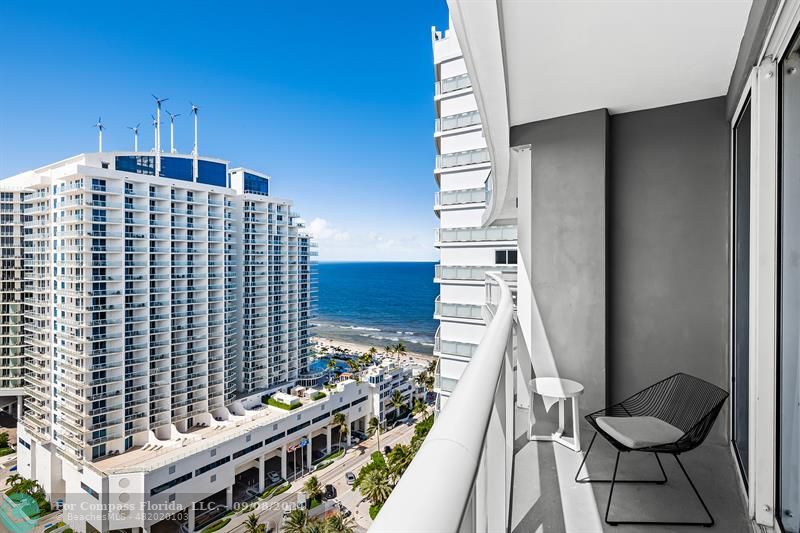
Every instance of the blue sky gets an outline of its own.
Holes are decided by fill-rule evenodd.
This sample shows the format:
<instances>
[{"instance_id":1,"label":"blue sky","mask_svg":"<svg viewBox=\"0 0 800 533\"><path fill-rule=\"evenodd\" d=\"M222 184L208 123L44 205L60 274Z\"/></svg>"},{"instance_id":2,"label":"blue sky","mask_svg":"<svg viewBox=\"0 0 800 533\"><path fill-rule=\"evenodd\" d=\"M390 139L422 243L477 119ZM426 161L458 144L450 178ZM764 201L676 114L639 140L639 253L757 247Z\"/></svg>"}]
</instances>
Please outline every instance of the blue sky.
<instances>
[{"instance_id":1,"label":"blue sky","mask_svg":"<svg viewBox=\"0 0 800 533\"><path fill-rule=\"evenodd\" d=\"M272 174L273 195L291 198L320 240L320 260L434 260L433 229L438 223L433 212L433 75L430 26L447 26L446 0L412 0L401 3L366 1L251 2L0 2L0 178L72 155L97 150L97 137L92 125L100 115L106 125L104 149L133 149L130 127L141 121L140 149L151 149L153 137L150 116L155 111L151 93L170 98L163 108L184 115L176 119L176 146L181 153L191 151L192 129L188 113L190 100L200 105L200 152ZM168 149L168 136L162 133L162 146Z\"/></svg>"}]
</instances>

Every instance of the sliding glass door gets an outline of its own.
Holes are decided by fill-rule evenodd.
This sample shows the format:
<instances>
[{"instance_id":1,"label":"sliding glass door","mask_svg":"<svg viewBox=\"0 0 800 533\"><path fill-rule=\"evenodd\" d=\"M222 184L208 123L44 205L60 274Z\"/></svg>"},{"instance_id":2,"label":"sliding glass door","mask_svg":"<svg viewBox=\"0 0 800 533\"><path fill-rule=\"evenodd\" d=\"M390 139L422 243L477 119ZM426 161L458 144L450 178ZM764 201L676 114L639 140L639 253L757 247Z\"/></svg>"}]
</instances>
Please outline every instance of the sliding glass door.
<instances>
[{"instance_id":1,"label":"sliding glass door","mask_svg":"<svg viewBox=\"0 0 800 533\"><path fill-rule=\"evenodd\" d=\"M749 287L750 193L751 103L748 98L734 127L733 136L734 141L733 232L734 253L733 262L733 309L732 406L733 410L732 423L732 441L745 484L748 473L749 425Z\"/></svg>"},{"instance_id":2,"label":"sliding glass door","mask_svg":"<svg viewBox=\"0 0 800 533\"><path fill-rule=\"evenodd\" d=\"M780 267L780 339L778 369L779 374L778 419L779 434L778 451L778 517L786 533L800 533L800 59L797 40L792 47L792 52L781 63L781 132Z\"/></svg>"}]
</instances>

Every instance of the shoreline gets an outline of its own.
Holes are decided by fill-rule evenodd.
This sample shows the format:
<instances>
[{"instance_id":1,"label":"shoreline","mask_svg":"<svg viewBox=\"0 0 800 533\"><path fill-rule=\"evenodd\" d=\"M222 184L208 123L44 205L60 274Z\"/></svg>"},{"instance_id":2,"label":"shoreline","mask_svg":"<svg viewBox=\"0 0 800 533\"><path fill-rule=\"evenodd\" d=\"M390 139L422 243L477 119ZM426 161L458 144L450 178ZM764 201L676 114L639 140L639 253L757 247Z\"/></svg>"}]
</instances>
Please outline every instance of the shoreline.
<instances>
[{"instance_id":1,"label":"shoreline","mask_svg":"<svg viewBox=\"0 0 800 533\"><path fill-rule=\"evenodd\" d=\"M328 348L336 346L342 348L348 352L365 353L373 346L377 349L379 354L385 357L399 359L400 361L421 359L426 364L437 359L435 355L416 352L409 348L406 342L407 351L405 355L400 357L393 354L385 354L384 349L385 346L374 344L340 340L316 335L312 337L312 341L316 346L318 352L325 352Z\"/></svg>"}]
</instances>

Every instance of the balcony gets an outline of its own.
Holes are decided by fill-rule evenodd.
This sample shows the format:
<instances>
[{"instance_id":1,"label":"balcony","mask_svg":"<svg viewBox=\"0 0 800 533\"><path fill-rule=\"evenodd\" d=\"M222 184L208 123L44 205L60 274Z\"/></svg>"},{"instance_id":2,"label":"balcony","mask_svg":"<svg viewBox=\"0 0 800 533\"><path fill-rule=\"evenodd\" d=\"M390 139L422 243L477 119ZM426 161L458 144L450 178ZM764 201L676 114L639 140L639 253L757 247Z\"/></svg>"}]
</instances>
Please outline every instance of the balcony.
<instances>
[{"instance_id":1,"label":"balcony","mask_svg":"<svg viewBox=\"0 0 800 533\"><path fill-rule=\"evenodd\" d=\"M434 204L434 209L438 212L442 207L476 203L484 203L487 199L487 192L485 187L447 191L443 191L435 193Z\"/></svg>"},{"instance_id":2,"label":"balcony","mask_svg":"<svg viewBox=\"0 0 800 533\"><path fill-rule=\"evenodd\" d=\"M515 265L468 266L442 265L436 264L434 282L468 282L483 283L487 272L500 271L505 282L512 284L516 282L516 274L517 270Z\"/></svg>"},{"instance_id":3,"label":"balcony","mask_svg":"<svg viewBox=\"0 0 800 533\"><path fill-rule=\"evenodd\" d=\"M471 87L471 82L468 74L462 74L457 76L446 78L438 82L435 82L435 94L438 95L450 93L459 90Z\"/></svg>"},{"instance_id":4,"label":"balcony","mask_svg":"<svg viewBox=\"0 0 800 533\"><path fill-rule=\"evenodd\" d=\"M488 148L478 148L480 149L469 150L460 152L436 155L436 171L469 165L488 163L490 159Z\"/></svg>"},{"instance_id":5,"label":"balcony","mask_svg":"<svg viewBox=\"0 0 800 533\"><path fill-rule=\"evenodd\" d=\"M458 382L437 377L436 389L451 393L426 440L373 522L370 533L439 531L468 532L480 531L539 532L606 532L619 531L665 533L677 530L672 526L610 526L603 521L610 484L577 482L575 477L583 455L554 442L527 440L528 411L517 404L524 391L516 391L519 365L515 349L514 295L498 273L487 273L486 290L487 329ZM725 444L710 442L682 457L717 522L716 530L728 532L751 532L739 491L736 468L729 450ZM668 479L666 485L616 484L610 512L611 516L631 516L644 520L672 520L677 515L687 521L706 519L703 511L675 462L666 457L662 460ZM581 477L609 478L614 466L615 449L600 441L593 447ZM624 454L620 464L620 478L656 476L658 469L650 454ZM543 408L536 408L537 430L546 435L552 429ZM587 431L581 432L584 451L592 434ZM707 531L699 528L682 528L681 531ZM445 349L437 338L437 350Z\"/></svg>"},{"instance_id":6,"label":"balcony","mask_svg":"<svg viewBox=\"0 0 800 533\"><path fill-rule=\"evenodd\" d=\"M435 302L434 319L455 319L478 320L482 320L482 306L478 305L470 304L448 303L440 301L438 296Z\"/></svg>"},{"instance_id":7,"label":"balcony","mask_svg":"<svg viewBox=\"0 0 800 533\"><path fill-rule=\"evenodd\" d=\"M435 229L434 238L435 246L450 245L461 243L484 242L515 241L517 238L517 226L488 226L486 227L448 228L441 228Z\"/></svg>"},{"instance_id":8,"label":"balcony","mask_svg":"<svg viewBox=\"0 0 800 533\"><path fill-rule=\"evenodd\" d=\"M481 121L478 110L442 117L435 120L435 132L441 132L468 127L480 125Z\"/></svg>"}]
</instances>

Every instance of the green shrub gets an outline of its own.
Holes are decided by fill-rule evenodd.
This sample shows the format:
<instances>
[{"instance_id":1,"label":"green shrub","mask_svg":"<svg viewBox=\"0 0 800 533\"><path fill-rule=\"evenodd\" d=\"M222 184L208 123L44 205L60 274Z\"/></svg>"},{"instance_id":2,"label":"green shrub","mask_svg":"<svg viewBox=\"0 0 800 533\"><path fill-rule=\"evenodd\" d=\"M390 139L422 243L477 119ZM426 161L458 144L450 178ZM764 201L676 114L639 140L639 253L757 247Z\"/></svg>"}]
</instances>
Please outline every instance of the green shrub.
<instances>
[{"instance_id":1,"label":"green shrub","mask_svg":"<svg viewBox=\"0 0 800 533\"><path fill-rule=\"evenodd\" d=\"M278 495L286 491L291 487L291 483L287 483L282 485L276 485L268 488L261 494L261 499L266 499L270 497Z\"/></svg>"},{"instance_id":2,"label":"green shrub","mask_svg":"<svg viewBox=\"0 0 800 533\"><path fill-rule=\"evenodd\" d=\"M301 407L302 404L298 403L294 405L290 405L280 402L276 400L271 397L268 397L267 404L274 407L286 410L292 410Z\"/></svg>"},{"instance_id":3,"label":"green shrub","mask_svg":"<svg viewBox=\"0 0 800 533\"><path fill-rule=\"evenodd\" d=\"M14 453L16 451L12 448L8 447L4 448L0 448L0 457Z\"/></svg>"},{"instance_id":4,"label":"green shrub","mask_svg":"<svg viewBox=\"0 0 800 533\"><path fill-rule=\"evenodd\" d=\"M374 520L382 507L382 504L371 504L369 508L369 515L372 520Z\"/></svg>"},{"instance_id":5,"label":"green shrub","mask_svg":"<svg viewBox=\"0 0 800 533\"><path fill-rule=\"evenodd\" d=\"M62 521L52 525L44 530L44 533L48 533L57 529L64 526L66 524Z\"/></svg>"},{"instance_id":6,"label":"green shrub","mask_svg":"<svg viewBox=\"0 0 800 533\"><path fill-rule=\"evenodd\" d=\"M379 467L381 467L385 468L386 464L385 459L383 455L380 451L376 451L371 454L372 461L376 463Z\"/></svg>"},{"instance_id":7,"label":"green shrub","mask_svg":"<svg viewBox=\"0 0 800 533\"><path fill-rule=\"evenodd\" d=\"M231 518L225 518L218 521L203 529L201 533L212 533L221 529L227 525L231 520Z\"/></svg>"},{"instance_id":8,"label":"green shrub","mask_svg":"<svg viewBox=\"0 0 800 533\"><path fill-rule=\"evenodd\" d=\"M323 461L317 464L314 471L318 471L323 469L326 468L332 464L333 464L333 460L323 460Z\"/></svg>"},{"instance_id":9,"label":"green shrub","mask_svg":"<svg viewBox=\"0 0 800 533\"><path fill-rule=\"evenodd\" d=\"M326 392L318 391L314 393L313 393L310 398L312 401L316 401L323 398L327 396Z\"/></svg>"}]
</instances>

